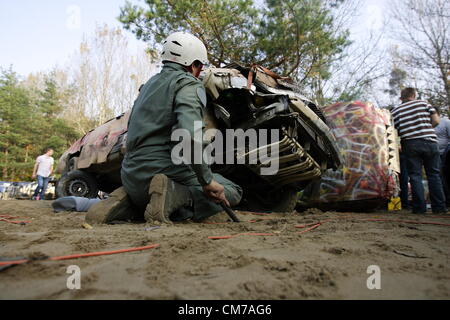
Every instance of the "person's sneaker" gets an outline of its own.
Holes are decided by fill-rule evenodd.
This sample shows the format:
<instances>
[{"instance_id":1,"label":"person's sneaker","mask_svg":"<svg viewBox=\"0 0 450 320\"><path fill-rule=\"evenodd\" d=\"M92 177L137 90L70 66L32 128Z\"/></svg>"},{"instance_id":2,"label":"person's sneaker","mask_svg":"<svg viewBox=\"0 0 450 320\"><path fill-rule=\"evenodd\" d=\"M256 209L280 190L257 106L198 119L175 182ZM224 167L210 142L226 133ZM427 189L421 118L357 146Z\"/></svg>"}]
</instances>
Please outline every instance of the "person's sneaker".
<instances>
[{"instance_id":1,"label":"person's sneaker","mask_svg":"<svg viewBox=\"0 0 450 320\"><path fill-rule=\"evenodd\" d=\"M150 222L155 220L166 223L171 223L170 214L182 207L187 206L191 206L193 201L190 193L188 187L175 182L168 178L166 175L158 174L153 177L149 187L150 201L146 208L144 215L146 221Z\"/></svg>"},{"instance_id":2,"label":"person's sneaker","mask_svg":"<svg viewBox=\"0 0 450 320\"><path fill-rule=\"evenodd\" d=\"M110 194L109 198L105 200L100 201L96 203L90 207L86 216L85 221L89 224L108 224L114 221L121 221L131 219L133 218L133 213L132 204L124 188L120 187Z\"/></svg>"}]
</instances>

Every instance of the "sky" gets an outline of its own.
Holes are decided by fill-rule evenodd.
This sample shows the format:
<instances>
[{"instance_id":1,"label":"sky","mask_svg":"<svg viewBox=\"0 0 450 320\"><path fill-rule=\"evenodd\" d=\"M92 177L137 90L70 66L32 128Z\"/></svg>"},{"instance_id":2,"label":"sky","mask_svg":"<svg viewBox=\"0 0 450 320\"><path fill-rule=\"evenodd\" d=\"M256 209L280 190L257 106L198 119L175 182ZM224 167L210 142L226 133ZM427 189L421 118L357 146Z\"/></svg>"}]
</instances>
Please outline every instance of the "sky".
<instances>
[{"instance_id":1,"label":"sky","mask_svg":"<svg viewBox=\"0 0 450 320\"><path fill-rule=\"evenodd\" d=\"M24 76L32 72L46 71L57 65L62 66L68 61L70 55L77 50L84 35L90 36L94 31L97 25L107 24L111 27L122 25L116 20L120 13L120 7L125 4L125 0L0 0L0 68L7 68L11 66L14 71ZM360 23L351 30L355 37L362 39L368 29L380 29L383 24L383 5L389 0L364 0L364 5L361 12ZM144 47L143 43L135 39L130 31L125 32L129 40L130 48L137 48Z\"/></svg>"},{"instance_id":2,"label":"sky","mask_svg":"<svg viewBox=\"0 0 450 320\"><path fill-rule=\"evenodd\" d=\"M120 8L126 0L0 0L0 67L7 68L12 64L13 70L23 75L33 72L51 69L55 65L62 65L68 60L69 56L77 50L84 34L91 35L98 24L102 25L106 22L110 27L122 25L116 20L120 13ZM129 32L127 32L131 48L139 46L140 42Z\"/></svg>"}]
</instances>

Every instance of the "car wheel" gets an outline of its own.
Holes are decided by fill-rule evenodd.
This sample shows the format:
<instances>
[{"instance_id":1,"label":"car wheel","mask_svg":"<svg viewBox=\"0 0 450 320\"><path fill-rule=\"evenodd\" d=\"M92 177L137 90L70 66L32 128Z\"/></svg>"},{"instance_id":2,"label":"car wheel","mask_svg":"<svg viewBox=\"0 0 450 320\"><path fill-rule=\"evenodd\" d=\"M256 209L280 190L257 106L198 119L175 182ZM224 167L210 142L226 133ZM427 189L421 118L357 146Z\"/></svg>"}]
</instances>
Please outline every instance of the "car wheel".
<instances>
[{"instance_id":1,"label":"car wheel","mask_svg":"<svg viewBox=\"0 0 450 320\"><path fill-rule=\"evenodd\" d=\"M73 170L63 175L57 184L56 190L56 194L59 199L61 197L72 196L90 198L97 198L99 190L95 178L90 174L86 172L79 170Z\"/></svg>"}]
</instances>

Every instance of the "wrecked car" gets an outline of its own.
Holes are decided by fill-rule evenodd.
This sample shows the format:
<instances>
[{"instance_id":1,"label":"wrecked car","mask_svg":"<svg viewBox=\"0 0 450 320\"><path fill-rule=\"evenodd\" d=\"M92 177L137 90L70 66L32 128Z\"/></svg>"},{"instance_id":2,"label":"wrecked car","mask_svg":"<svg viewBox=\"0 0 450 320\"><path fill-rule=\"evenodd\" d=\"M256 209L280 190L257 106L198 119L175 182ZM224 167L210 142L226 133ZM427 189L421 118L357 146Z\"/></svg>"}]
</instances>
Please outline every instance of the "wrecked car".
<instances>
[{"instance_id":1,"label":"wrecked car","mask_svg":"<svg viewBox=\"0 0 450 320\"><path fill-rule=\"evenodd\" d=\"M324 210L353 211L369 211L382 208L386 210L388 201L393 197L397 197L399 193L399 175L400 171L399 156L399 141L390 112L386 109L382 109L369 102L354 101L345 103L337 103L322 108L323 113L336 139L344 159L342 168L335 171L327 170L322 176L320 180L312 184L305 189L300 198L300 207L317 208Z\"/></svg>"},{"instance_id":2,"label":"wrecked car","mask_svg":"<svg viewBox=\"0 0 450 320\"><path fill-rule=\"evenodd\" d=\"M256 129L279 130L278 140L255 146L246 141L245 148L224 150L236 160L233 164L212 163L211 169L242 186L244 193L242 207L253 210L263 210L279 212L292 212L297 204L298 192L320 177L327 169L336 170L343 161L333 134L317 104L302 95L297 85L288 78L283 78L260 66L243 67L233 63L225 68L209 68L203 71L201 77L207 92L207 105L204 115L206 129L212 129L223 133L229 129ZM77 141L60 157L57 170L62 176L57 187L58 196L67 196L96 197L99 191L110 192L121 186L120 173L121 162L126 151L126 143L127 127L130 110L93 130ZM279 169L271 175L262 174L262 169L271 164L266 160L258 158L255 163L242 161L263 150L273 158L277 156ZM214 136L204 138L214 141Z\"/></svg>"}]
</instances>

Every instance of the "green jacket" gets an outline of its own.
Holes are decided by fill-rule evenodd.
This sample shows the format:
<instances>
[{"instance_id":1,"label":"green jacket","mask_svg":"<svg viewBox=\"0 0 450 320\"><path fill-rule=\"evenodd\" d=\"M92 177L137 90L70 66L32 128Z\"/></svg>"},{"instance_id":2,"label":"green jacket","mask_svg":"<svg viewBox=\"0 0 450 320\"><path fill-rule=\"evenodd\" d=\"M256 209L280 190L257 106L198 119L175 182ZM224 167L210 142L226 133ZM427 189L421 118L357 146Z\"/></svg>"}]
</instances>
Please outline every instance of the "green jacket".
<instances>
[{"instance_id":1,"label":"green jacket","mask_svg":"<svg viewBox=\"0 0 450 320\"><path fill-rule=\"evenodd\" d=\"M124 160L125 165L145 161L159 161L172 162L170 157L172 148L176 143L171 141L172 131L178 128L187 130L193 139L194 135L194 121L200 121L204 129L203 110L206 106L206 98L205 89L201 81L186 71L181 65L174 63L165 63L161 72L150 79L142 88L140 94L135 102L128 124L127 145L127 154ZM204 164L191 165L200 184L205 185L209 184L214 177L208 165ZM194 143L192 139L191 144L194 151Z\"/></svg>"}]
</instances>

